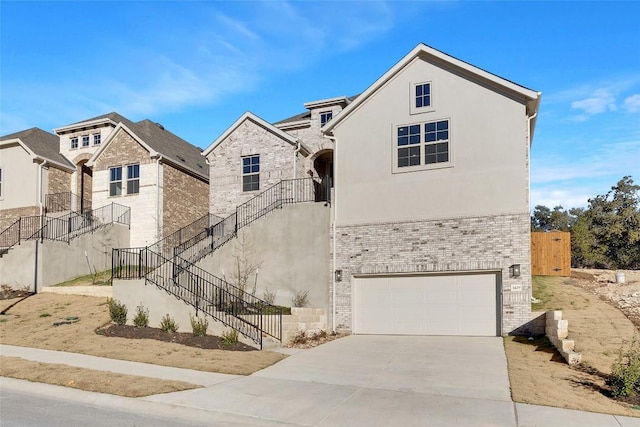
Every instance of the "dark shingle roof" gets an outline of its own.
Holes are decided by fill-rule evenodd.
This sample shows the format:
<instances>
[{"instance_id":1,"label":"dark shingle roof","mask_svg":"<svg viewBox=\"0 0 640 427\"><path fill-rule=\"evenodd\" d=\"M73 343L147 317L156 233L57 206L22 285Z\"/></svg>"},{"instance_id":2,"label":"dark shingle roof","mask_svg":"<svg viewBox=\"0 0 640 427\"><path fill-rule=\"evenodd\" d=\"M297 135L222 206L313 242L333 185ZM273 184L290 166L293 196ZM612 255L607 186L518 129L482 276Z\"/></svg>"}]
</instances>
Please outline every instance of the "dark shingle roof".
<instances>
[{"instance_id":1,"label":"dark shingle roof","mask_svg":"<svg viewBox=\"0 0 640 427\"><path fill-rule=\"evenodd\" d=\"M152 149L174 164L188 168L202 177L208 180L209 169L206 165L205 160L201 153L200 149L165 129L161 125L146 119L135 123L115 112L111 112L106 114L87 119L64 127L65 128L102 119L109 119L116 123L121 123L127 127Z\"/></svg>"},{"instance_id":2,"label":"dark shingle roof","mask_svg":"<svg viewBox=\"0 0 640 427\"><path fill-rule=\"evenodd\" d=\"M0 137L0 141L4 141L14 139L19 139L32 151L38 156L44 159L52 161L69 167L73 169L74 167L59 151L59 139L57 136L36 127L4 136Z\"/></svg>"},{"instance_id":3,"label":"dark shingle roof","mask_svg":"<svg viewBox=\"0 0 640 427\"><path fill-rule=\"evenodd\" d=\"M306 111L304 112L296 115L279 121L272 124L276 125L295 122L310 119L311 115L311 111ZM353 96L347 97L348 103L350 103L354 100L359 96L359 94Z\"/></svg>"}]
</instances>

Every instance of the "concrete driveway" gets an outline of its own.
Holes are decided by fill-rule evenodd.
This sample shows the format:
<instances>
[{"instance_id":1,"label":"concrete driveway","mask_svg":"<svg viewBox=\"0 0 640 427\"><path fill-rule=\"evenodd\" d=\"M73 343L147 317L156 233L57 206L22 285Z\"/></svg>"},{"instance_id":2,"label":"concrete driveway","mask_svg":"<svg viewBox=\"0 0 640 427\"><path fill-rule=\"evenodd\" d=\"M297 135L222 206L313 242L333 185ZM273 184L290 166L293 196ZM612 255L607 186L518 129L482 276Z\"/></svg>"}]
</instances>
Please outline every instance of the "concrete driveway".
<instances>
[{"instance_id":1,"label":"concrete driveway","mask_svg":"<svg viewBox=\"0 0 640 427\"><path fill-rule=\"evenodd\" d=\"M461 337L350 336L293 355L273 366L246 377L236 377L206 388L150 397L150 400L249 416L284 423L313 426L352 425L394 425L402 419L402 425L466 426L483 425L515 425L515 410L510 398L506 359L501 338Z\"/></svg>"}]
</instances>

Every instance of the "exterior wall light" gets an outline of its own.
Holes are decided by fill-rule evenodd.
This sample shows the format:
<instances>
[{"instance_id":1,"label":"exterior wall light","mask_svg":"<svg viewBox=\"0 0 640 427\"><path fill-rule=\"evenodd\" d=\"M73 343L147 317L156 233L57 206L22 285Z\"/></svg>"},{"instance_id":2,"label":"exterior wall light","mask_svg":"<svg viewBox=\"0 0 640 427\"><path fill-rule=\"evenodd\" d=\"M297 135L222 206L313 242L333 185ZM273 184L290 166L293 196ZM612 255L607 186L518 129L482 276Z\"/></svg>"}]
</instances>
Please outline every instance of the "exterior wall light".
<instances>
[{"instance_id":1,"label":"exterior wall light","mask_svg":"<svg viewBox=\"0 0 640 427\"><path fill-rule=\"evenodd\" d=\"M511 277L515 278L520 277L521 273L520 268L520 264L514 264L509 267L510 275Z\"/></svg>"},{"instance_id":2,"label":"exterior wall light","mask_svg":"<svg viewBox=\"0 0 640 427\"><path fill-rule=\"evenodd\" d=\"M335 276L335 282L341 282L342 280L342 270L335 270L334 274Z\"/></svg>"}]
</instances>

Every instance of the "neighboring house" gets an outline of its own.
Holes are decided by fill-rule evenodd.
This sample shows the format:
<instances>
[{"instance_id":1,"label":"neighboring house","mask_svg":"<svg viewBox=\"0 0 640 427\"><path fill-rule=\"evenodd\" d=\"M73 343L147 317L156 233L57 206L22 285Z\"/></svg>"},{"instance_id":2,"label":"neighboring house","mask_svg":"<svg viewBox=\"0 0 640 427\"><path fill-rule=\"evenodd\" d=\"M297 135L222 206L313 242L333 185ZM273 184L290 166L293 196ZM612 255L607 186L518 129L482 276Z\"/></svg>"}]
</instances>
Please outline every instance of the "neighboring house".
<instances>
[{"instance_id":1,"label":"neighboring house","mask_svg":"<svg viewBox=\"0 0 640 427\"><path fill-rule=\"evenodd\" d=\"M366 334L501 335L518 331L530 318L531 277L530 272L529 151L541 95L427 46L421 43L359 96L334 98L304 104L309 111L271 125L247 112L204 152L211 169L210 213L222 215L279 180L305 176L329 179L333 188L331 230L322 230L332 237L326 269L332 273L327 287L334 328Z\"/></svg>"},{"instance_id":2,"label":"neighboring house","mask_svg":"<svg viewBox=\"0 0 640 427\"><path fill-rule=\"evenodd\" d=\"M161 124L146 120L134 123L114 112L55 130L61 135L61 146L68 145L71 151L78 150L74 160L91 171L92 190L91 197L93 206L101 206L114 202L131 208L131 246L146 246L207 214L208 210L208 170L200 150L167 130ZM76 147L74 138L84 133L91 135L100 135L100 141L97 147L90 146L86 148Z\"/></svg>"},{"instance_id":3,"label":"neighboring house","mask_svg":"<svg viewBox=\"0 0 640 427\"><path fill-rule=\"evenodd\" d=\"M0 138L0 233L22 216L32 216L44 214L46 195L60 193L69 192L74 167L58 150L58 137L36 127L1 137Z\"/></svg>"}]
</instances>

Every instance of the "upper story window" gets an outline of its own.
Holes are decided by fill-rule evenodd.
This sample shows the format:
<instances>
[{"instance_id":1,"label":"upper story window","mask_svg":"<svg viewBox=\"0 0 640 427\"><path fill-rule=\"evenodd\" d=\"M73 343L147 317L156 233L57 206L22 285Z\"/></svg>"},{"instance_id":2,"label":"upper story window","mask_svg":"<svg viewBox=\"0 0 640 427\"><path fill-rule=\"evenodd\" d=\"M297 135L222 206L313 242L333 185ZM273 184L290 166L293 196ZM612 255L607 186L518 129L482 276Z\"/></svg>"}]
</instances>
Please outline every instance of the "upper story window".
<instances>
[{"instance_id":1,"label":"upper story window","mask_svg":"<svg viewBox=\"0 0 640 427\"><path fill-rule=\"evenodd\" d=\"M139 186L140 168L140 164L135 164L131 165L127 165L127 194L132 194L139 193Z\"/></svg>"},{"instance_id":2,"label":"upper story window","mask_svg":"<svg viewBox=\"0 0 640 427\"><path fill-rule=\"evenodd\" d=\"M323 126L329 121L332 119L332 111L327 111L325 112L321 112L320 115L320 120L321 126Z\"/></svg>"},{"instance_id":3,"label":"upper story window","mask_svg":"<svg viewBox=\"0 0 640 427\"><path fill-rule=\"evenodd\" d=\"M77 149L78 147L78 138L76 137L72 137L71 140L71 149Z\"/></svg>"},{"instance_id":4,"label":"upper story window","mask_svg":"<svg viewBox=\"0 0 640 427\"><path fill-rule=\"evenodd\" d=\"M432 121L428 122L397 127L396 146L396 163L395 168L397 171L418 169L436 166L442 166L450 164L451 157L450 136L450 121L446 119L444 120Z\"/></svg>"},{"instance_id":5,"label":"upper story window","mask_svg":"<svg viewBox=\"0 0 640 427\"><path fill-rule=\"evenodd\" d=\"M0 198L1 198L3 193L2 192L2 168L0 168Z\"/></svg>"},{"instance_id":6,"label":"upper story window","mask_svg":"<svg viewBox=\"0 0 640 427\"><path fill-rule=\"evenodd\" d=\"M100 145L101 141L101 134L94 134L93 137L93 145Z\"/></svg>"},{"instance_id":7,"label":"upper story window","mask_svg":"<svg viewBox=\"0 0 640 427\"><path fill-rule=\"evenodd\" d=\"M259 190L260 186L259 183L260 161L260 155L254 155L252 156L247 156L242 158L242 187L244 192Z\"/></svg>"},{"instance_id":8,"label":"upper story window","mask_svg":"<svg viewBox=\"0 0 640 427\"><path fill-rule=\"evenodd\" d=\"M428 107L431 106L431 83L424 83L415 85L415 107L418 108Z\"/></svg>"},{"instance_id":9,"label":"upper story window","mask_svg":"<svg viewBox=\"0 0 640 427\"><path fill-rule=\"evenodd\" d=\"M109 196L118 196L122 195L122 166L114 167L109 169L110 177L109 192Z\"/></svg>"},{"instance_id":10,"label":"upper story window","mask_svg":"<svg viewBox=\"0 0 640 427\"><path fill-rule=\"evenodd\" d=\"M82 137L82 147L88 147L90 143L90 139L89 135L86 135Z\"/></svg>"}]
</instances>

